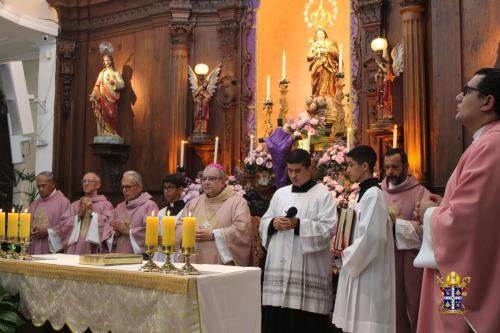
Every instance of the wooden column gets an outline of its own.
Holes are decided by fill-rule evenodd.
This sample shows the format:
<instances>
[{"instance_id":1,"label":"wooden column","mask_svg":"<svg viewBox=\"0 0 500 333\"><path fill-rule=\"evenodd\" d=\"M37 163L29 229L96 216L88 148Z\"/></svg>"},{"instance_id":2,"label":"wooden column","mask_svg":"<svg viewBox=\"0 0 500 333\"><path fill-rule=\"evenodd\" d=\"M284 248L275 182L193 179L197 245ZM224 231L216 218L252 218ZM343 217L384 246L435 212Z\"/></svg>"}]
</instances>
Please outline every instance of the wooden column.
<instances>
[{"instance_id":1,"label":"wooden column","mask_svg":"<svg viewBox=\"0 0 500 333\"><path fill-rule=\"evenodd\" d=\"M424 181L428 181L428 159L427 155L428 151L427 138L428 133L427 124L425 78L424 55L424 31L423 14L425 1L409 0L401 2L401 12L403 23L404 59L405 68L403 78L404 104L404 117L405 149L408 155L409 163L409 171L419 180Z\"/></svg>"},{"instance_id":2,"label":"wooden column","mask_svg":"<svg viewBox=\"0 0 500 333\"><path fill-rule=\"evenodd\" d=\"M185 21L175 21L169 25L172 47L171 84L170 113L169 122L165 126L169 129L168 134L171 138L168 144L168 173L175 172L179 158L178 154L180 147L181 141L187 137L186 131L187 127L187 118L188 108L187 104L188 98L188 71L189 49L193 24ZM186 15L179 16L189 17L189 13ZM172 9L173 18L175 10Z\"/></svg>"}]
</instances>

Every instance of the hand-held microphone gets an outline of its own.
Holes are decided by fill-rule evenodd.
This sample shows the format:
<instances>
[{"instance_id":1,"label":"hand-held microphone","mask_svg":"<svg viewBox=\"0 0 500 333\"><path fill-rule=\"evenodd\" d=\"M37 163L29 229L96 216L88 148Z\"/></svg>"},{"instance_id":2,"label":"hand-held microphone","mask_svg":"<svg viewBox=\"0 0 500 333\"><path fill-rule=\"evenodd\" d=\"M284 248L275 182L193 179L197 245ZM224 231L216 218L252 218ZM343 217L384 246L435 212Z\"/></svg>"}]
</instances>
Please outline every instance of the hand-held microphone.
<instances>
[{"instance_id":1,"label":"hand-held microphone","mask_svg":"<svg viewBox=\"0 0 500 333\"><path fill-rule=\"evenodd\" d=\"M291 218L295 217L298 212L297 208L295 207L290 207L286 213L286 218Z\"/></svg>"}]
</instances>

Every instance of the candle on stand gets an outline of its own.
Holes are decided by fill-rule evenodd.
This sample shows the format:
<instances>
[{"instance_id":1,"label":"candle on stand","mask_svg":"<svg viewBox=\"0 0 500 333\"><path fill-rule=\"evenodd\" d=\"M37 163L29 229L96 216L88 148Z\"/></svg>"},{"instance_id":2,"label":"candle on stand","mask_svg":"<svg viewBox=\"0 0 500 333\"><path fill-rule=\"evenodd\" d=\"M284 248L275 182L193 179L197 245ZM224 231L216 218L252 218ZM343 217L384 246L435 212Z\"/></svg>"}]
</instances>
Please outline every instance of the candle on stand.
<instances>
[{"instance_id":1,"label":"candle on stand","mask_svg":"<svg viewBox=\"0 0 500 333\"><path fill-rule=\"evenodd\" d=\"M308 131L307 142L307 149L306 149L309 153L311 149L311 132Z\"/></svg>"},{"instance_id":2,"label":"candle on stand","mask_svg":"<svg viewBox=\"0 0 500 333\"><path fill-rule=\"evenodd\" d=\"M174 246L175 244L175 216L170 216L170 211L167 211L167 216L162 217L162 232L163 246Z\"/></svg>"},{"instance_id":3,"label":"candle on stand","mask_svg":"<svg viewBox=\"0 0 500 333\"><path fill-rule=\"evenodd\" d=\"M339 67L339 72L342 73L342 69L343 53L343 45L341 44L339 44L339 64L338 69Z\"/></svg>"},{"instance_id":4,"label":"candle on stand","mask_svg":"<svg viewBox=\"0 0 500 333\"><path fill-rule=\"evenodd\" d=\"M30 226L31 214L27 212L29 210L27 209L26 208L25 212L20 214L20 220L19 237L24 240L25 240L29 239L30 235Z\"/></svg>"},{"instance_id":5,"label":"candle on stand","mask_svg":"<svg viewBox=\"0 0 500 333\"><path fill-rule=\"evenodd\" d=\"M250 141L249 158L249 164L252 165L253 163L253 154L254 136L253 133L250 137Z\"/></svg>"},{"instance_id":6,"label":"candle on stand","mask_svg":"<svg viewBox=\"0 0 500 333\"><path fill-rule=\"evenodd\" d=\"M266 82L266 101L269 101L270 99L270 77L268 74Z\"/></svg>"},{"instance_id":7,"label":"candle on stand","mask_svg":"<svg viewBox=\"0 0 500 333\"><path fill-rule=\"evenodd\" d=\"M183 140L181 140L181 145L180 162L180 168L183 168L184 164L184 155L185 143L187 143Z\"/></svg>"},{"instance_id":8,"label":"candle on stand","mask_svg":"<svg viewBox=\"0 0 500 333\"><path fill-rule=\"evenodd\" d=\"M158 228L159 220L158 216L155 216L154 210L151 216L147 216L146 219L146 228L145 245L148 246L157 246L158 244Z\"/></svg>"},{"instance_id":9,"label":"candle on stand","mask_svg":"<svg viewBox=\"0 0 500 333\"><path fill-rule=\"evenodd\" d=\"M8 214L7 237L10 239L19 237L18 236L18 229L19 213L15 212L14 208L13 208L11 213L8 213Z\"/></svg>"},{"instance_id":10,"label":"candle on stand","mask_svg":"<svg viewBox=\"0 0 500 333\"><path fill-rule=\"evenodd\" d=\"M182 231L182 247L185 248L194 248L195 246L195 237L196 221L196 217L192 217L190 212L189 214L190 215L183 218Z\"/></svg>"},{"instance_id":11,"label":"candle on stand","mask_svg":"<svg viewBox=\"0 0 500 333\"><path fill-rule=\"evenodd\" d=\"M5 239L5 211L4 213L2 209L0 209L0 239Z\"/></svg>"},{"instance_id":12,"label":"candle on stand","mask_svg":"<svg viewBox=\"0 0 500 333\"><path fill-rule=\"evenodd\" d=\"M218 151L219 142L219 138L217 136L215 139L214 154L214 158L213 163L217 163Z\"/></svg>"},{"instance_id":13,"label":"candle on stand","mask_svg":"<svg viewBox=\"0 0 500 333\"><path fill-rule=\"evenodd\" d=\"M346 145L347 151L350 151L351 145L352 144L351 141L352 130L351 127L348 127L347 132L347 143Z\"/></svg>"},{"instance_id":14,"label":"candle on stand","mask_svg":"<svg viewBox=\"0 0 500 333\"><path fill-rule=\"evenodd\" d=\"M394 125L393 136L393 148L397 148L397 135L398 137L397 125Z\"/></svg>"},{"instance_id":15,"label":"candle on stand","mask_svg":"<svg viewBox=\"0 0 500 333\"><path fill-rule=\"evenodd\" d=\"M282 80L285 80L286 76L286 53L287 52L283 51L282 58Z\"/></svg>"}]
</instances>

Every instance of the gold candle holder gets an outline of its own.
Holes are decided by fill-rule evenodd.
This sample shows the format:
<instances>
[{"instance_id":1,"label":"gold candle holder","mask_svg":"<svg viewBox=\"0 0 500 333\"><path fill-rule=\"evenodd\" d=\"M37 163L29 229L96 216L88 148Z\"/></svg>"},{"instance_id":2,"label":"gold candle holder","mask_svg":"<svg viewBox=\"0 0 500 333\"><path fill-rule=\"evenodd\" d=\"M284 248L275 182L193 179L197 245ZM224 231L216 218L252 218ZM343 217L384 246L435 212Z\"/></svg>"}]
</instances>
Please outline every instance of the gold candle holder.
<instances>
[{"instance_id":1,"label":"gold candle holder","mask_svg":"<svg viewBox=\"0 0 500 333\"><path fill-rule=\"evenodd\" d=\"M30 241L29 237L27 238L20 238L21 251L19 255L19 259L22 260L31 260L33 259L31 255L30 255L28 251L28 247L30 243Z\"/></svg>"},{"instance_id":2,"label":"gold candle holder","mask_svg":"<svg viewBox=\"0 0 500 333\"><path fill-rule=\"evenodd\" d=\"M285 79L287 78L283 78L279 83L280 93L280 110L278 118L282 120L284 124L287 121L288 105L286 97L288 90L288 84L291 82Z\"/></svg>"},{"instance_id":3,"label":"gold candle holder","mask_svg":"<svg viewBox=\"0 0 500 333\"><path fill-rule=\"evenodd\" d=\"M16 259L16 261L19 257L19 255L16 251L16 245L18 242L18 237L8 237L9 248L7 252L7 258L10 259Z\"/></svg>"},{"instance_id":4,"label":"gold candle holder","mask_svg":"<svg viewBox=\"0 0 500 333\"><path fill-rule=\"evenodd\" d=\"M162 251L165 255L165 261L164 265L160 268L160 272L164 272L168 274L171 273L177 273L178 269L171 263L171 261L170 257L173 252L174 254L174 246L162 246Z\"/></svg>"},{"instance_id":5,"label":"gold candle holder","mask_svg":"<svg viewBox=\"0 0 500 333\"><path fill-rule=\"evenodd\" d=\"M158 247L155 245L145 245L145 250L144 252L149 255L148 261L138 270L145 272L152 272L159 271L159 267L154 263L153 258L155 252L155 247Z\"/></svg>"},{"instance_id":6,"label":"gold candle holder","mask_svg":"<svg viewBox=\"0 0 500 333\"><path fill-rule=\"evenodd\" d=\"M191 265L190 260L190 256L191 256L195 253L195 249L194 247L190 248L186 248L182 247L182 253L185 258L185 263L183 267L178 271L179 274L184 275L198 275L200 274L198 270Z\"/></svg>"},{"instance_id":7,"label":"gold candle holder","mask_svg":"<svg viewBox=\"0 0 500 333\"><path fill-rule=\"evenodd\" d=\"M264 121L265 131L265 136L270 136L272 132L273 128L271 121L271 119L273 103L271 100L267 100L263 102L265 115Z\"/></svg>"},{"instance_id":8,"label":"gold candle holder","mask_svg":"<svg viewBox=\"0 0 500 333\"><path fill-rule=\"evenodd\" d=\"M3 237L0 237L0 257L5 259L6 257L7 259L7 251L4 251L1 245L6 242L6 240L5 236L1 236Z\"/></svg>"}]
</instances>

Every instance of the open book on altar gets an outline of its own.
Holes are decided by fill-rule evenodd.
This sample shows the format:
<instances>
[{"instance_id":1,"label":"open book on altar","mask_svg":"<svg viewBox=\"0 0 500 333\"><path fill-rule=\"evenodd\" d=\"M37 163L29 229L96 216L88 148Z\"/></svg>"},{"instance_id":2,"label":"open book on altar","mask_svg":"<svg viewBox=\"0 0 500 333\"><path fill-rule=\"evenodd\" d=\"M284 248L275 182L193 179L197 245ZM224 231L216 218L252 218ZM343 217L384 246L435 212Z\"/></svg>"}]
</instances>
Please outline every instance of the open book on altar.
<instances>
[{"instance_id":1,"label":"open book on altar","mask_svg":"<svg viewBox=\"0 0 500 333\"><path fill-rule=\"evenodd\" d=\"M142 264L143 260L142 255L127 254L121 253L106 253L102 254L92 254L80 255L79 262L80 264L85 265L105 266L114 265L139 264Z\"/></svg>"},{"instance_id":2,"label":"open book on altar","mask_svg":"<svg viewBox=\"0 0 500 333\"><path fill-rule=\"evenodd\" d=\"M335 235L334 247L334 251L341 252L352 243L352 235L354 227L355 218L355 214L353 210L348 208L342 208L340 214L337 225Z\"/></svg>"}]
</instances>

